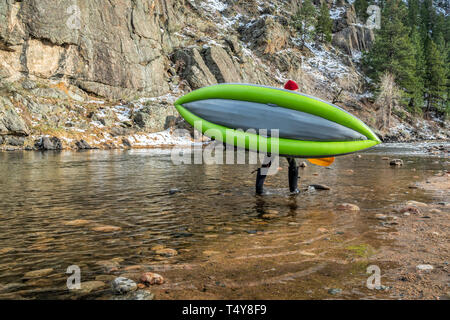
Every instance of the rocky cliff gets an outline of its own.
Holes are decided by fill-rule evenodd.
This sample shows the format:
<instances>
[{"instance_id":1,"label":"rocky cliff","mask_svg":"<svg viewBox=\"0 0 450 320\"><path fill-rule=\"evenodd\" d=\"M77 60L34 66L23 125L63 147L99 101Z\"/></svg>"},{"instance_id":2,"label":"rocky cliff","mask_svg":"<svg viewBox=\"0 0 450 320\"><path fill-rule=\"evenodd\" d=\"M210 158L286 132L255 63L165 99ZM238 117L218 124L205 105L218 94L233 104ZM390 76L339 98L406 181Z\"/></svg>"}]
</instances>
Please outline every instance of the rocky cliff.
<instances>
[{"instance_id":1,"label":"rocky cliff","mask_svg":"<svg viewBox=\"0 0 450 320\"><path fill-rule=\"evenodd\" d=\"M171 127L182 125L173 106L176 97L196 88L222 82L242 82L280 86L289 78L301 83L301 91L334 102L360 117L376 129L376 111L366 90L367 80L359 70L358 64L362 51L369 48L374 39L373 31L356 18L354 7L345 0L315 0L316 4L327 2L333 22L333 39L331 45L309 42L300 47L300 36L292 26L291 18L299 6L300 0L282 1L244 0L100 0L96 1L82 0L0 0L0 149L12 150L22 148L32 149L89 148L93 147L110 148L185 143L190 139L171 135ZM425 138L444 138L449 135L446 123L424 122L404 113L396 112L391 130L379 133L387 137L404 139Z\"/></svg>"}]
</instances>

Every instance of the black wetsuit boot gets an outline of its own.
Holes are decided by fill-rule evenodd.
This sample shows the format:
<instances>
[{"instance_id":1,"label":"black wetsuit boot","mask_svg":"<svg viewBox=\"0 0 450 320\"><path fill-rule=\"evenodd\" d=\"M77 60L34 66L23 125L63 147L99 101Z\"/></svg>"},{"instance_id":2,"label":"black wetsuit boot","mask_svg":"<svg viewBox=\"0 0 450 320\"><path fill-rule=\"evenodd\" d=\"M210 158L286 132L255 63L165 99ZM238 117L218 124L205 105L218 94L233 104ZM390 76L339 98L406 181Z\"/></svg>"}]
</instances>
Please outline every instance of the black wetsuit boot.
<instances>
[{"instance_id":1,"label":"black wetsuit boot","mask_svg":"<svg viewBox=\"0 0 450 320\"><path fill-rule=\"evenodd\" d=\"M264 170L264 172L270 167L271 163L270 161L268 164L263 164L262 167L257 170L256 185L255 184L256 190L256 194L260 195L263 194L263 188L265 179L267 175L266 175L261 172L263 168Z\"/></svg>"},{"instance_id":2,"label":"black wetsuit boot","mask_svg":"<svg viewBox=\"0 0 450 320\"><path fill-rule=\"evenodd\" d=\"M298 167L295 159L293 158L287 158L287 160L289 164L288 176L289 180L289 188L290 192L297 193L299 192L298 187Z\"/></svg>"}]
</instances>

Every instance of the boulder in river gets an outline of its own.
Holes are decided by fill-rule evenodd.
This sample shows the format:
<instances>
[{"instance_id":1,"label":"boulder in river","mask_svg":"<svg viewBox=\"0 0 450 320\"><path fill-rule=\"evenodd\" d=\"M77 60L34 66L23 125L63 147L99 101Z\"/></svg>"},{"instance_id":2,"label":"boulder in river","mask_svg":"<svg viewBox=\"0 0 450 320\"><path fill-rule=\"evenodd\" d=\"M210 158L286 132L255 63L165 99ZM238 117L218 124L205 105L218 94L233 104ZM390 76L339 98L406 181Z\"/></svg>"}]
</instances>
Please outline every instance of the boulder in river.
<instances>
[{"instance_id":1,"label":"boulder in river","mask_svg":"<svg viewBox=\"0 0 450 320\"><path fill-rule=\"evenodd\" d=\"M56 137L42 137L42 138L36 141L35 143L35 147L40 150L60 150L64 147L62 147L62 143L60 139Z\"/></svg>"},{"instance_id":2,"label":"boulder in river","mask_svg":"<svg viewBox=\"0 0 450 320\"><path fill-rule=\"evenodd\" d=\"M111 286L113 293L118 294L123 294L137 290L137 285L133 280L122 277L118 277L111 282Z\"/></svg>"},{"instance_id":3,"label":"boulder in river","mask_svg":"<svg viewBox=\"0 0 450 320\"><path fill-rule=\"evenodd\" d=\"M76 147L80 150L91 149L93 148L84 140L82 139L78 141L75 143Z\"/></svg>"}]
</instances>

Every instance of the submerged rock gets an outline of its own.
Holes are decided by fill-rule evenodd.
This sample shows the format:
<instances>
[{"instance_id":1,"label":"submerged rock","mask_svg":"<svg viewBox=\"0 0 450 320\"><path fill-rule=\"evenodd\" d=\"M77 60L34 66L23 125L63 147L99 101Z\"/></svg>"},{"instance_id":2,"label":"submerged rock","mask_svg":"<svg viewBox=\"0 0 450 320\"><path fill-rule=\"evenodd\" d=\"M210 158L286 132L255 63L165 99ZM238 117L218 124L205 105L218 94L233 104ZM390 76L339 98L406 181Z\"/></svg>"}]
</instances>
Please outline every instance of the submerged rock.
<instances>
[{"instance_id":1,"label":"submerged rock","mask_svg":"<svg viewBox=\"0 0 450 320\"><path fill-rule=\"evenodd\" d=\"M119 231L123 228L115 226L114 226L100 226L92 228L93 231L102 232L114 232Z\"/></svg>"},{"instance_id":2,"label":"submerged rock","mask_svg":"<svg viewBox=\"0 0 450 320\"><path fill-rule=\"evenodd\" d=\"M46 269L42 269L28 272L24 274L23 279L30 279L47 276L53 272L53 270L52 268L48 268Z\"/></svg>"},{"instance_id":3,"label":"submerged rock","mask_svg":"<svg viewBox=\"0 0 450 320\"><path fill-rule=\"evenodd\" d=\"M402 166L403 164L403 160L399 159L393 159L390 161L390 165L393 166Z\"/></svg>"},{"instance_id":4,"label":"submerged rock","mask_svg":"<svg viewBox=\"0 0 450 320\"><path fill-rule=\"evenodd\" d=\"M133 280L122 277L118 277L111 282L111 287L114 294L124 294L133 291L137 290L137 285Z\"/></svg>"},{"instance_id":5,"label":"submerged rock","mask_svg":"<svg viewBox=\"0 0 450 320\"><path fill-rule=\"evenodd\" d=\"M421 212L421 210L415 206L406 206L400 209L400 213L405 213L420 214Z\"/></svg>"},{"instance_id":6,"label":"submerged rock","mask_svg":"<svg viewBox=\"0 0 450 320\"><path fill-rule=\"evenodd\" d=\"M337 206L337 210L354 211L360 211L360 208L356 205L348 203L342 203Z\"/></svg>"},{"instance_id":7,"label":"submerged rock","mask_svg":"<svg viewBox=\"0 0 450 320\"><path fill-rule=\"evenodd\" d=\"M342 289L336 288L332 288L328 290L328 293L334 295L340 294L342 293Z\"/></svg>"},{"instance_id":8,"label":"submerged rock","mask_svg":"<svg viewBox=\"0 0 450 320\"><path fill-rule=\"evenodd\" d=\"M100 289L104 288L106 285L104 282L100 281L86 281L88 282L83 282L80 284L81 288L82 289L78 289L72 290L75 292L79 294L87 294Z\"/></svg>"},{"instance_id":9,"label":"submerged rock","mask_svg":"<svg viewBox=\"0 0 450 320\"><path fill-rule=\"evenodd\" d=\"M308 186L311 187L317 190L330 190L332 189L328 186L319 184L313 184Z\"/></svg>"},{"instance_id":10,"label":"submerged rock","mask_svg":"<svg viewBox=\"0 0 450 320\"><path fill-rule=\"evenodd\" d=\"M127 294L115 297L114 300L153 300L154 298L154 294L146 290L136 290L138 291L131 292Z\"/></svg>"},{"instance_id":11,"label":"submerged rock","mask_svg":"<svg viewBox=\"0 0 450 320\"><path fill-rule=\"evenodd\" d=\"M155 250L155 254L166 257L170 257L175 256L179 253L174 249L166 248L160 248L162 249Z\"/></svg>"},{"instance_id":12,"label":"submerged rock","mask_svg":"<svg viewBox=\"0 0 450 320\"><path fill-rule=\"evenodd\" d=\"M92 222L93 221L81 219L75 219L77 220L73 220L64 222L64 225L73 226L80 226L88 224Z\"/></svg>"},{"instance_id":13,"label":"submerged rock","mask_svg":"<svg viewBox=\"0 0 450 320\"><path fill-rule=\"evenodd\" d=\"M7 253L15 251L15 249L11 247L8 247L0 249L0 254L7 254Z\"/></svg>"},{"instance_id":14,"label":"submerged rock","mask_svg":"<svg viewBox=\"0 0 450 320\"><path fill-rule=\"evenodd\" d=\"M142 274L139 281L147 285L152 285L156 284L159 285L164 283L164 278L160 275L156 273L151 272L147 272L147 273Z\"/></svg>"}]
</instances>

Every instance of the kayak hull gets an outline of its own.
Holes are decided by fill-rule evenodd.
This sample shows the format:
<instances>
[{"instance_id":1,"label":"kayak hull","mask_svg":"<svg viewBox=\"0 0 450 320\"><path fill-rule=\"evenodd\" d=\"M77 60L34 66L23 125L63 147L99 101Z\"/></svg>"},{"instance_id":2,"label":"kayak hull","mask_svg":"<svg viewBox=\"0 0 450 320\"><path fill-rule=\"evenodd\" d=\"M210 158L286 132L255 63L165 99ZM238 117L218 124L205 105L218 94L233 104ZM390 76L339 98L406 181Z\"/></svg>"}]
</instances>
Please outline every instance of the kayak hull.
<instances>
[{"instance_id":1,"label":"kayak hull","mask_svg":"<svg viewBox=\"0 0 450 320\"><path fill-rule=\"evenodd\" d=\"M287 90L263 86L244 84L219 84L195 90L178 99L175 103L175 107L183 118L197 129L210 138L239 147L254 151L267 152L286 156L299 157L323 157L343 155L363 150L378 145L380 141L370 128L357 118L339 107L316 98ZM278 129L278 137L272 134L273 129ZM262 135L260 129L267 129Z\"/></svg>"}]
</instances>

